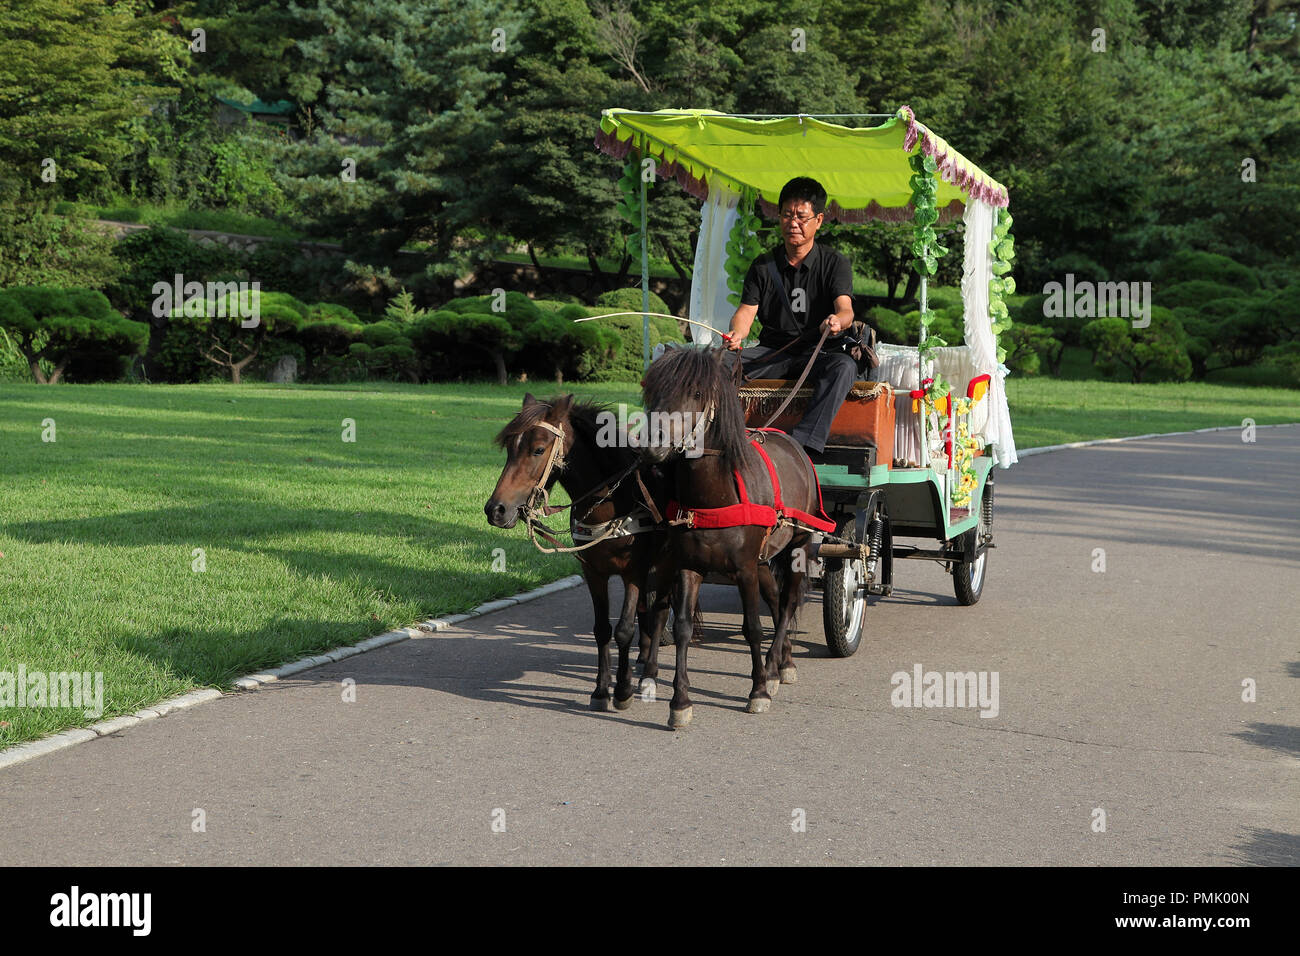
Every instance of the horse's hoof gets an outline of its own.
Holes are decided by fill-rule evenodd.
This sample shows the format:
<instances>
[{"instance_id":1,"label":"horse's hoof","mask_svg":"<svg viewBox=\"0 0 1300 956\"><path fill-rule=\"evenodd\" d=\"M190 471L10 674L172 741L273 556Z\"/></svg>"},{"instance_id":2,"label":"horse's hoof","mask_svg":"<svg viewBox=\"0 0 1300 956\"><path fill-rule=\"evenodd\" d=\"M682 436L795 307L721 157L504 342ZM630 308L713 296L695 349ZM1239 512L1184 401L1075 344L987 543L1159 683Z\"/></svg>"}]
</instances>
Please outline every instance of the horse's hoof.
<instances>
[{"instance_id":1,"label":"horse's hoof","mask_svg":"<svg viewBox=\"0 0 1300 956\"><path fill-rule=\"evenodd\" d=\"M599 712L607 712L611 710L609 697L600 698L592 697L590 702L591 706L591 710Z\"/></svg>"},{"instance_id":2,"label":"horse's hoof","mask_svg":"<svg viewBox=\"0 0 1300 956\"><path fill-rule=\"evenodd\" d=\"M784 684L792 684L797 682L797 672L794 666L782 668L780 672L780 681Z\"/></svg>"},{"instance_id":3,"label":"horse's hoof","mask_svg":"<svg viewBox=\"0 0 1300 956\"><path fill-rule=\"evenodd\" d=\"M777 694L780 685L779 681L773 678L769 678L766 682L766 689L769 695L769 697L774 698Z\"/></svg>"},{"instance_id":4,"label":"horse's hoof","mask_svg":"<svg viewBox=\"0 0 1300 956\"><path fill-rule=\"evenodd\" d=\"M642 678L639 685L639 694L644 702L652 702L656 701L657 687L655 680L651 678Z\"/></svg>"},{"instance_id":5,"label":"horse's hoof","mask_svg":"<svg viewBox=\"0 0 1300 956\"><path fill-rule=\"evenodd\" d=\"M614 705L617 710L625 710L632 706L635 694L624 699L620 699L616 696L614 699Z\"/></svg>"},{"instance_id":6,"label":"horse's hoof","mask_svg":"<svg viewBox=\"0 0 1300 956\"><path fill-rule=\"evenodd\" d=\"M750 698L746 707L746 712L752 714L764 713L770 709L772 703L770 698Z\"/></svg>"},{"instance_id":7,"label":"horse's hoof","mask_svg":"<svg viewBox=\"0 0 1300 956\"><path fill-rule=\"evenodd\" d=\"M670 729L682 729L689 725L693 717L693 706L689 706L680 710L670 709L670 714L668 725Z\"/></svg>"}]
</instances>

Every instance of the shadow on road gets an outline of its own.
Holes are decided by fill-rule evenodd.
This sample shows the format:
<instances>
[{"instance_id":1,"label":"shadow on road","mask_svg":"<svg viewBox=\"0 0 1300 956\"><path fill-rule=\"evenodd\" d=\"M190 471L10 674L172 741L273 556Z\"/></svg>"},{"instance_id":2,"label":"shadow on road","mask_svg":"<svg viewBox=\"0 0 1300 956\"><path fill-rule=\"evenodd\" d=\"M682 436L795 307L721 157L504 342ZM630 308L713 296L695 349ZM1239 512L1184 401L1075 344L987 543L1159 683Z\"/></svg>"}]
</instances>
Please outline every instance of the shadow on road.
<instances>
[{"instance_id":1,"label":"shadow on road","mask_svg":"<svg viewBox=\"0 0 1300 956\"><path fill-rule=\"evenodd\" d=\"M1286 833L1267 829L1252 828L1247 831L1247 839L1233 848L1240 856L1243 864L1260 866L1300 866L1300 835Z\"/></svg>"}]
</instances>

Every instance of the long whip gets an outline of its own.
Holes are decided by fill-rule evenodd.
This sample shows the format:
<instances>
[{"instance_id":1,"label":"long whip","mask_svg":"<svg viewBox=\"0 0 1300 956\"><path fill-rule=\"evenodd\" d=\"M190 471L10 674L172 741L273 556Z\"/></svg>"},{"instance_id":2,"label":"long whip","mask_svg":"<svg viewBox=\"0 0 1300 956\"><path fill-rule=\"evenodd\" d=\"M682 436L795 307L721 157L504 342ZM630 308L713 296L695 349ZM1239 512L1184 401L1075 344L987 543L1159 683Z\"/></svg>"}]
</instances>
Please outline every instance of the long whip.
<instances>
[{"instance_id":1,"label":"long whip","mask_svg":"<svg viewBox=\"0 0 1300 956\"><path fill-rule=\"evenodd\" d=\"M729 336L706 323L677 316L652 312L627 311L623 312L604 313L586 318L573 319L575 323L616 316L630 316L639 315L660 317L682 321L708 329L725 340L730 340Z\"/></svg>"}]
</instances>

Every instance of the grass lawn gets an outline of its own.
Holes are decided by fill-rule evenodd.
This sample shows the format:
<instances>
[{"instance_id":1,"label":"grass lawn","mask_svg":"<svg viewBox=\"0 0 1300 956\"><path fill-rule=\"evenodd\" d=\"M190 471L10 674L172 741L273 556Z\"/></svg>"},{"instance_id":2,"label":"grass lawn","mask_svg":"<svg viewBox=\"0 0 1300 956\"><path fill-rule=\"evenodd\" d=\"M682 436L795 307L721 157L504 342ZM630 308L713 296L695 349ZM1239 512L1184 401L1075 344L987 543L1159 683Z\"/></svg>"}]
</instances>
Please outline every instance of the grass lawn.
<instances>
[{"instance_id":1,"label":"grass lawn","mask_svg":"<svg viewBox=\"0 0 1300 956\"><path fill-rule=\"evenodd\" d=\"M574 573L574 559L537 554L521 529L491 529L480 512L505 460L490 439L519 406L524 391L552 392L544 385L445 384L441 385L249 386L0 385L0 670L104 672L106 718L127 713L169 696L206 685L225 689L238 676L434 616L452 613ZM1008 384L1020 447L1089 438L1238 424L1246 416L1263 423L1300 420L1300 392L1203 385L1128 385L1013 378ZM0 709L0 747L92 721L76 709ZM576 386L579 395L636 403L637 385ZM355 419L356 443L341 441L343 419ZM56 442L42 442L43 420L54 419ZM505 550L505 572L491 571L495 548ZM203 549L206 571L195 571L195 549Z\"/></svg>"}]
</instances>

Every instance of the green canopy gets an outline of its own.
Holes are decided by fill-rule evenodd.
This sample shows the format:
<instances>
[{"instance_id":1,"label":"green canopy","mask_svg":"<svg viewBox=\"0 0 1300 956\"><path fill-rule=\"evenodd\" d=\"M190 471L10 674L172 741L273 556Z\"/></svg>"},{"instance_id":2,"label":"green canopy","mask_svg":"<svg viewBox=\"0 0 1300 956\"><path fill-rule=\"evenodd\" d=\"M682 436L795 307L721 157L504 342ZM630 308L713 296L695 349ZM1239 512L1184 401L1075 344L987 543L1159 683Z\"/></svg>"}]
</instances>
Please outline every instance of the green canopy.
<instances>
[{"instance_id":1,"label":"green canopy","mask_svg":"<svg viewBox=\"0 0 1300 956\"><path fill-rule=\"evenodd\" d=\"M668 110L641 112L618 109L604 109L595 143L602 151L621 159L633 150L656 159L659 176L673 176L693 195L706 200L710 186L719 181L738 191L754 190L770 213L774 211L782 186L793 177L804 175L815 177L828 190L828 216L843 222L861 222L871 219L902 221L912 219L909 155L919 148L936 160L939 181L937 201L943 220L959 216L969 195L1000 208L1008 204L1007 190L918 121L906 105L880 126L851 128L807 116L757 118L729 115L709 110Z\"/></svg>"}]
</instances>

